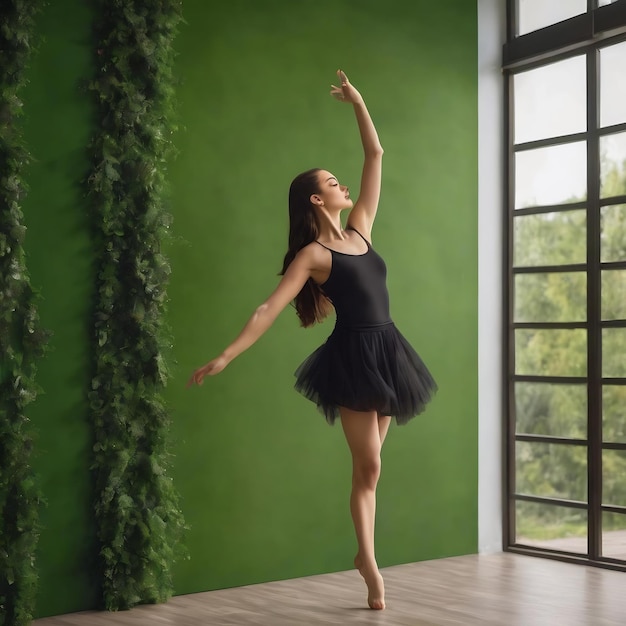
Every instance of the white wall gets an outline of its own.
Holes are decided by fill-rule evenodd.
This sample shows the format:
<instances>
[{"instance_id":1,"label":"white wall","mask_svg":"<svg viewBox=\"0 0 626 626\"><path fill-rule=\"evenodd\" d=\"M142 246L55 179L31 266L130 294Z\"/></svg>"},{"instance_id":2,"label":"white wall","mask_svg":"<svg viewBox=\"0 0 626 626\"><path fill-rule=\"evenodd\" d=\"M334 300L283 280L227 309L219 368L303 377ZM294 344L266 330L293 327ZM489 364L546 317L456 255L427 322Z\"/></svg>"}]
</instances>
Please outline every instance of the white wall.
<instances>
[{"instance_id":1,"label":"white wall","mask_svg":"<svg viewBox=\"0 0 626 626\"><path fill-rule=\"evenodd\" d=\"M504 206L503 201L504 156L503 81L500 66L505 32L506 0L478 0L478 104L479 166L478 195L479 217L479 317L479 371L479 532L478 545L480 553L499 552L502 548L502 305L502 248Z\"/></svg>"}]
</instances>

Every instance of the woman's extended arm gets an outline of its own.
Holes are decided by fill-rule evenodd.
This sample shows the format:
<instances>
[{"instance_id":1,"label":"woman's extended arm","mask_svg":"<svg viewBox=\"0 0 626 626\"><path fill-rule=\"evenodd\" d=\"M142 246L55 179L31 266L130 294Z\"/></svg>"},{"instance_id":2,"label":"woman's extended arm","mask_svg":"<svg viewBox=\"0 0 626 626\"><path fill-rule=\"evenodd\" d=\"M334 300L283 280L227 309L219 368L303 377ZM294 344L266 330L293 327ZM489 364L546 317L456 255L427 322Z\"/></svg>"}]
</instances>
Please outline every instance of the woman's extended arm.
<instances>
[{"instance_id":1,"label":"woman's extended arm","mask_svg":"<svg viewBox=\"0 0 626 626\"><path fill-rule=\"evenodd\" d=\"M203 366L195 370L188 382L187 387L202 383L205 376L218 374L235 358L255 343L271 326L279 314L295 297L300 291L311 274L312 256L311 251L304 248L296 257L289 266L276 289L265 302L256 309L235 340L220 355Z\"/></svg>"},{"instance_id":2,"label":"woman's extended arm","mask_svg":"<svg viewBox=\"0 0 626 626\"><path fill-rule=\"evenodd\" d=\"M382 174L382 161L383 149L379 140L377 132L362 96L350 83L344 72L339 69L338 76L341 82L341 87L332 86L331 94L340 101L352 103L354 108L364 153L364 160L359 197L348 218L348 223L369 239L371 239L371 230L377 211L380 194Z\"/></svg>"}]
</instances>

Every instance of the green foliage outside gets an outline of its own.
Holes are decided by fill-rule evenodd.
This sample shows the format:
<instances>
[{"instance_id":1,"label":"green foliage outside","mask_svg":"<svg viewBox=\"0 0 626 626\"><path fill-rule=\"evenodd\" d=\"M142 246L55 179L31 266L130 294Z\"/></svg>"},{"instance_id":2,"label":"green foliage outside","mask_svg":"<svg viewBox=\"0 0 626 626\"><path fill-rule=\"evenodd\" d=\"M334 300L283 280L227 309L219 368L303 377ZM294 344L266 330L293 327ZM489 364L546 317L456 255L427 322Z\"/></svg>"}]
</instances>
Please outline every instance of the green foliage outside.
<instances>
[{"instance_id":1,"label":"green foliage outside","mask_svg":"<svg viewBox=\"0 0 626 626\"><path fill-rule=\"evenodd\" d=\"M34 608L37 579L35 564L35 552L39 534L39 516L40 494L30 463L33 433L25 408L36 397L35 364L43 349L46 337L39 327L38 315L27 269L23 244L26 232L21 206L26 190L23 171L29 160L29 154L24 145L19 119L22 105L20 92L25 83L25 71L32 51L35 14L41 4L36 0L4 0L0 5L0 625L20 626L30 623Z\"/></svg>"},{"instance_id":2,"label":"green foliage outside","mask_svg":"<svg viewBox=\"0 0 626 626\"><path fill-rule=\"evenodd\" d=\"M88 189L94 212L98 260L96 304L94 315L94 373L90 395L95 442L93 467L95 482L94 506L99 543L103 606L110 610L127 609L137 604L165 601L172 593L171 571L183 525L178 497L168 473L169 457L167 442L169 416L161 393L168 377L163 353L167 345L162 326L170 266L161 249L171 220L163 206L166 160L172 146L173 122L173 41L181 16L180 3L169 0L155 1L98 0L96 10L96 77L90 85L97 103L97 132L90 148L93 161Z\"/></svg>"},{"instance_id":3,"label":"green foliage outside","mask_svg":"<svg viewBox=\"0 0 626 626\"><path fill-rule=\"evenodd\" d=\"M524 494L587 501L587 446L516 442L516 492ZM556 265L586 263L586 209L574 209L570 211L514 217L514 265L519 266ZM520 383L515 388L516 430L520 433L587 439L587 384ZM583 322L587 319L586 303L587 293L586 272L555 272L547 274L516 274L515 279L514 320L518 322ZM587 331L583 329L517 329L515 367L518 374L585 377L587 373ZM518 503L517 537L535 541L587 534L587 520L584 511L534 503ZM601 262L626 261L626 205L609 205L601 209ZM626 443L626 386L605 385L603 389L603 441ZM626 506L626 452L603 450L603 484L602 503ZM601 316L603 320L626 320L626 270L604 270L602 276ZM626 329L604 329L602 341L603 377L626 377ZM602 197L626 195L626 161L620 164L603 161ZM603 518L603 530L626 529L626 516L608 515Z\"/></svg>"}]
</instances>

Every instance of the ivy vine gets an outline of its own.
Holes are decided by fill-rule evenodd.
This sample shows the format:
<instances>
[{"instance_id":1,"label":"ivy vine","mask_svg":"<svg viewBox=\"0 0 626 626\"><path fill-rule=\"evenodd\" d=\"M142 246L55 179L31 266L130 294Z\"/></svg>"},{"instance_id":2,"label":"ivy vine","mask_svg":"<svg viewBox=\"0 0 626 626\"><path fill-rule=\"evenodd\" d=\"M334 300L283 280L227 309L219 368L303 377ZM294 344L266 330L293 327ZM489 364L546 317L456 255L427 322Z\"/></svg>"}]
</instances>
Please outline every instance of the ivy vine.
<instances>
[{"instance_id":1,"label":"ivy vine","mask_svg":"<svg viewBox=\"0 0 626 626\"><path fill-rule=\"evenodd\" d=\"M97 131L91 143L92 169L87 185L94 213L97 258L96 301L94 316L94 370L89 397L95 438L93 468L95 484L94 504L102 576L102 605L109 610L127 609L137 604L165 601L172 593L171 570L184 524L177 494L167 472L169 461L167 438L170 417L161 394L168 377L164 355L167 348L163 323L170 266L162 250L171 220L164 206L166 160L171 153L174 124L173 43L182 15L180 0L96 0L96 75L90 86L97 103Z\"/></svg>"},{"instance_id":2,"label":"ivy vine","mask_svg":"<svg viewBox=\"0 0 626 626\"><path fill-rule=\"evenodd\" d=\"M38 389L35 382L36 363L43 351L46 341L45 333L40 329L35 299L27 270L23 244L26 231L21 206L26 190L23 174L29 159L19 123L22 105L19 94L26 82L25 71L31 56L34 34L34 16L40 5L39 0L3 0L0 4L0 625L22 626L30 623L34 609L37 580L35 553L39 535L39 517L40 493L30 462L32 447L32 428L25 413L26 406L35 399Z\"/></svg>"}]
</instances>

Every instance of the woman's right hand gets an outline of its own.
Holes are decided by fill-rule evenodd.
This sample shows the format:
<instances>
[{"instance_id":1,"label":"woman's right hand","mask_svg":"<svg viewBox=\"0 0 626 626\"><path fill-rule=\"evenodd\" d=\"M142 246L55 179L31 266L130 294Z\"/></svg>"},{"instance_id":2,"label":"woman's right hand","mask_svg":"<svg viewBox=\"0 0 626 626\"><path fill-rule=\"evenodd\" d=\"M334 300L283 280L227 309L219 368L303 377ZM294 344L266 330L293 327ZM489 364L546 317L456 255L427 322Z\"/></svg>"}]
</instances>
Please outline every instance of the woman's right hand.
<instances>
[{"instance_id":1,"label":"woman's right hand","mask_svg":"<svg viewBox=\"0 0 626 626\"><path fill-rule=\"evenodd\" d=\"M355 104L363 101L363 98L356 88L350 83L348 78L342 70L337 70L337 75L340 82L340 86L331 85L332 88L330 94L336 99L341 102L343 102Z\"/></svg>"},{"instance_id":2,"label":"woman's right hand","mask_svg":"<svg viewBox=\"0 0 626 626\"><path fill-rule=\"evenodd\" d=\"M222 354L220 356L212 360L203 366L195 370L185 387L190 388L193 384L202 385L205 376L212 376L221 372L228 364L228 360Z\"/></svg>"}]
</instances>

